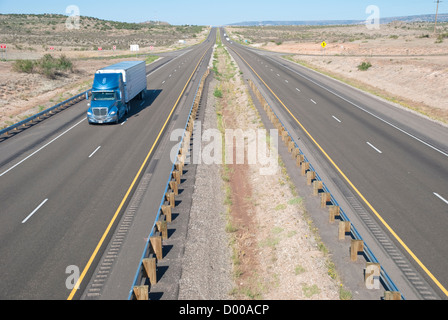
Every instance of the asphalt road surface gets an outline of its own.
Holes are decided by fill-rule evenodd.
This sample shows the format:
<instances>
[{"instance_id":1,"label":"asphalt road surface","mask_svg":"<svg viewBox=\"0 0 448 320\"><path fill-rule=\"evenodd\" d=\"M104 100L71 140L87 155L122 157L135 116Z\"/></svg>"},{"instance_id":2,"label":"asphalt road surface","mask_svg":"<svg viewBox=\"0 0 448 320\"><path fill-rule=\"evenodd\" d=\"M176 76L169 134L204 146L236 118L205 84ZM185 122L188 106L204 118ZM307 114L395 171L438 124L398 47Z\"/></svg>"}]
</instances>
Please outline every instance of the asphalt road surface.
<instances>
[{"instance_id":1,"label":"asphalt road surface","mask_svg":"<svg viewBox=\"0 0 448 320\"><path fill-rule=\"evenodd\" d=\"M448 275L445 271L448 264L448 167L448 128L393 106L385 102L283 59L277 54L249 48L231 41L226 41L221 30L221 38L237 61L251 72L254 78L263 89L292 132L296 133L309 143L330 165L339 178L387 234L438 294L444 299L448 294Z\"/></svg>"},{"instance_id":2,"label":"asphalt road surface","mask_svg":"<svg viewBox=\"0 0 448 320\"><path fill-rule=\"evenodd\" d=\"M87 101L81 102L11 137L0 142L0 299L67 299L72 292L69 279L74 267L87 273L80 285L82 289L88 281L88 276L95 267L120 216L134 191L131 187L139 181L138 173L157 148L157 143L166 133L164 129L171 120L173 108L184 108L180 100L181 96L190 94L188 85L198 69L199 63L215 42L213 30L206 41L199 45L172 53L162 54L162 58L147 67L148 88L145 100L133 100L131 113L117 125L89 125L86 119ZM160 187L164 189L166 181L160 181Z\"/></svg>"}]
</instances>

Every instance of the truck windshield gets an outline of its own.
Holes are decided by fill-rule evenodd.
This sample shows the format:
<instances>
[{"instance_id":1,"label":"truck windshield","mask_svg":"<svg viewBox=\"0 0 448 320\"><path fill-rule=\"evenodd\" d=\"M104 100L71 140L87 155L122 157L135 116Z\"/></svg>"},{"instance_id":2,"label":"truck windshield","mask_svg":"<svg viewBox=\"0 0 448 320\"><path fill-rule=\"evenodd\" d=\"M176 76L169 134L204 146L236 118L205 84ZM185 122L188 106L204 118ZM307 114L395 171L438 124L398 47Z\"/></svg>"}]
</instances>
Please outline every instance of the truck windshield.
<instances>
[{"instance_id":1,"label":"truck windshield","mask_svg":"<svg viewBox=\"0 0 448 320\"><path fill-rule=\"evenodd\" d=\"M113 100L115 100L115 93L113 92L96 92L92 93L92 100L95 101Z\"/></svg>"}]
</instances>

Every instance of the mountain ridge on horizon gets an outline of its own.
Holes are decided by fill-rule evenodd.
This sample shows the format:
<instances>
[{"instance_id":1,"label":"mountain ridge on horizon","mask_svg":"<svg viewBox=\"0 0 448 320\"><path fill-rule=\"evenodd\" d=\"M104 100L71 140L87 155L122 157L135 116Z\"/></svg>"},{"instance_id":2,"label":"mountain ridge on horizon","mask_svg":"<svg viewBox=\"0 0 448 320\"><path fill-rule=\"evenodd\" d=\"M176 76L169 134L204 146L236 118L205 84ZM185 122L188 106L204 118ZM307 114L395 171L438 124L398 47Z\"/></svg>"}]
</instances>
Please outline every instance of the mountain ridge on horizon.
<instances>
[{"instance_id":1,"label":"mountain ridge on horizon","mask_svg":"<svg viewBox=\"0 0 448 320\"><path fill-rule=\"evenodd\" d=\"M309 20L287 21L276 21L272 20L254 21L247 21L229 24L225 26L270 26L305 25L313 25L317 26L334 25L349 25L364 24L366 20L345 19L343 20ZM434 22L436 14L423 14L419 15L415 15L403 16L380 18L380 24L387 24L395 21L399 21L408 23L415 22ZM448 13L440 13L437 18L438 22L448 22Z\"/></svg>"}]
</instances>

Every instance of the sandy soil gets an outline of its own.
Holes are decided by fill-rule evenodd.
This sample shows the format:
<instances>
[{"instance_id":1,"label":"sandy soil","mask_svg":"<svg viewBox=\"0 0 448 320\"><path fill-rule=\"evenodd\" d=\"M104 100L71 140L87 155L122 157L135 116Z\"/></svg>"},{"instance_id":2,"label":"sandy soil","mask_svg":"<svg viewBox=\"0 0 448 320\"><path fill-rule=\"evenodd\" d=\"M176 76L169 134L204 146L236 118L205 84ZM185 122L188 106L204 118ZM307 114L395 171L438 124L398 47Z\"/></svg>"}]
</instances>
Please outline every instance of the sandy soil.
<instances>
[{"instance_id":1,"label":"sandy soil","mask_svg":"<svg viewBox=\"0 0 448 320\"><path fill-rule=\"evenodd\" d=\"M321 30L322 37L311 41L284 41L278 44L274 42L259 42L250 45L265 50L291 54L290 59L332 76L409 108L416 110L435 119L448 123L448 66L448 40L440 41L430 32L427 38L422 32L392 25L381 27L380 31L370 31L361 26L355 27L335 27ZM359 71L358 66L363 62L369 62L372 66L366 71ZM324 50L321 45L322 41L326 41L327 45ZM346 36L338 38L334 35L340 33Z\"/></svg>"}]
</instances>

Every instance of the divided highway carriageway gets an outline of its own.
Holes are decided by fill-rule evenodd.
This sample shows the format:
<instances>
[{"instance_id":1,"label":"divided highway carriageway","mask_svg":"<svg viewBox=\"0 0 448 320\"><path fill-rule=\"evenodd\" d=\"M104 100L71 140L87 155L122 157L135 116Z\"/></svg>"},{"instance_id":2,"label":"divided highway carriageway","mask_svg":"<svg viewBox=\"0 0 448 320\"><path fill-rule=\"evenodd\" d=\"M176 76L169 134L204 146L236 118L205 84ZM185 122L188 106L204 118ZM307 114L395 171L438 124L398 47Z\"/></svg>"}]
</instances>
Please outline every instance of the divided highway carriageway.
<instances>
[{"instance_id":1,"label":"divided highway carriageway","mask_svg":"<svg viewBox=\"0 0 448 320\"><path fill-rule=\"evenodd\" d=\"M254 81L289 132L317 158L316 166L320 166L327 177L326 184L332 185L334 191L339 193L347 205L344 209L352 212L353 219L360 220L356 228L366 229L362 236L370 239L367 243L375 252L380 263L390 266L386 269L399 288L409 286L408 298L423 299L448 298L448 245L448 127L436 123L313 71L282 58L280 54L254 49L230 40L223 41L243 71L250 74ZM221 32L223 40L224 28Z\"/></svg>"},{"instance_id":2,"label":"divided highway carriageway","mask_svg":"<svg viewBox=\"0 0 448 320\"><path fill-rule=\"evenodd\" d=\"M170 128L184 128L197 84L208 66L215 40L216 31L212 30L208 38L201 44L179 51L160 54L161 59L147 66L147 92L144 100L134 100L130 113L117 125L89 125L86 120L87 100L82 101L54 115L0 141L0 299L79 299L87 285L124 210L128 204L149 163L157 155L158 147ZM167 177L173 164L160 162L151 180L151 191L158 200L162 199ZM135 254L138 258L132 268L130 285L144 247L135 247ZM79 269L79 290L73 289L73 280L69 277L76 274ZM158 213L156 207L152 214Z\"/></svg>"}]
</instances>

